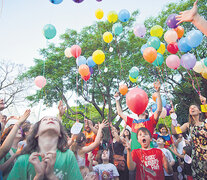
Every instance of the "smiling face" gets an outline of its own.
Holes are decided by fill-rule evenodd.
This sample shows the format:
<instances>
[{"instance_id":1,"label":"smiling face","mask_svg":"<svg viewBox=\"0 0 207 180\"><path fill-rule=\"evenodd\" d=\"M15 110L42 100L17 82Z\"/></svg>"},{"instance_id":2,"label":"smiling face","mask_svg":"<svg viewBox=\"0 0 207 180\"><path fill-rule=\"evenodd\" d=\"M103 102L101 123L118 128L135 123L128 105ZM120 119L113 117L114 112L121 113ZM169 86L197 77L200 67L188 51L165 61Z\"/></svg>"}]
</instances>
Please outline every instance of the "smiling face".
<instances>
[{"instance_id":1,"label":"smiling face","mask_svg":"<svg viewBox=\"0 0 207 180\"><path fill-rule=\"evenodd\" d=\"M151 136L150 135L148 131L142 130L138 130L137 136L138 140L138 141L141 145L142 148L147 149L150 147Z\"/></svg>"},{"instance_id":2,"label":"smiling face","mask_svg":"<svg viewBox=\"0 0 207 180\"><path fill-rule=\"evenodd\" d=\"M129 136L129 130L127 129L125 129L124 134L125 136Z\"/></svg>"},{"instance_id":3,"label":"smiling face","mask_svg":"<svg viewBox=\"0 0 207 180\"><path fill-rule=\"evenodd\" d=\"M201 112L197 106L195 105L191 105L189 108L189 114L192 116L196 116L200 114Z\"/></svg>"}]
</instances>

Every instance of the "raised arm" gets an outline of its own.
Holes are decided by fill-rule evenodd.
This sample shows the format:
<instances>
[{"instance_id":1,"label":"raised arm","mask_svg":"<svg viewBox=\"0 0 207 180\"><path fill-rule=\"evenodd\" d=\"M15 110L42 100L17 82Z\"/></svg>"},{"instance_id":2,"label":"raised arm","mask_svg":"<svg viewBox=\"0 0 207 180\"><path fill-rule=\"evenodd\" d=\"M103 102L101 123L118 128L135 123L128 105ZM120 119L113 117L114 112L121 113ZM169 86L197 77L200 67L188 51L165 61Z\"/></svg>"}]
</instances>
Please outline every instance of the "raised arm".
<instances>
[{"instance_id":1,"label":"raised arm","mask_svg":"<svg viewBox=\"0 0 207 180\"><path fill-rule=\"evenodd\" d=\"M119 93L117 92L114 96L116 100L116 107L118 115L123 119L124 119L125 122L127 122L127 116L124 114L120 105L119 99L120 99Z\"/></svg>"},{"instance_id":2,"label":"raised arm","mask_svg":"<svg viewBox=\"0 0 207 180\"><path fill-rule=\"evenodd\" d=\"M154 112L154 117L155 121L158 121L159 119L159 117L162 111L162 102L160 93L160 89L161 85L159 80L158 79L155 83L154 81L154 87L156 91L157 97L157 109L155 113Z\"/></svg>"},{"instance_id":3,"label":"raised arm","mask_svg":"<svg viewBox=\"0 0 207 180\"><path fill-rule=\"evenodd\" d=\"M179 24L183 22L192 22L192 24L198 28L201 32L207 36L207 21L202 17L198 14L198 10L197 5L198 0L196 0L192 9L181 12L179 13L181 14L176 17L176 18L179 22L177 23Z\"/></svg>"}]
</instances>

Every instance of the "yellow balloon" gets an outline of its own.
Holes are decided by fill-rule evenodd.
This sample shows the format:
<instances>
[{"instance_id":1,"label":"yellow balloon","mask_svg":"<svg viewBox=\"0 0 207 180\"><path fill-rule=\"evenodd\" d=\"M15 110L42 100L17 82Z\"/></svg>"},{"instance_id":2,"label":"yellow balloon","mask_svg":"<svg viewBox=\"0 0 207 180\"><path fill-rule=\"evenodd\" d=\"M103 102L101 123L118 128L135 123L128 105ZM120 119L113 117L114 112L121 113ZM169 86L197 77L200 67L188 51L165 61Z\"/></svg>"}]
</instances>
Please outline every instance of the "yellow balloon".
<instances>
[{"instance_id":1,"label":"yellow balloon","mask_svg":"<svg viewBox=\"0 0 207 180\"><path fill-rule=\"evenodd\" d=\"M207 68L206 68L201 72L201 76L202 75L204 79L207 79Z\"/></svg>"},{"instance_id":2,"label":"yellow balloon","mask_svg":"<svg viewBox=\"0 0 207 180\"><path fill-rule=\"evenodd\" d=\"M95 15L97 19L102 19L104 15L104 13L102 9L98 9L95 11Z\"/></svg>"},{"instance_id":3,"label":"yellow balloon","mask_svg":"<svg viewBox=\"0 0 207 180\"><path fill-rule=\"evenodd\" d=\"M159 49L158 48L157 52L163 55L165 52L165 48L166 50L165 45L164 43L161 43Z\"/></svg>"},{"instance_id":4,"label":"yellow balloon","mask_svg":"<svg viewBox=\"0 0 207 180\"><path fill-rule=\"evenodd\" d=\"M152 27L150 31L151 36L160 37L158 38L162 37L163 33L163 29L160 25L156 25Z\"/></svg>"},{"instance_id":5,"label":"yellow balloon","mask_svg":"<svg viewBox=\"0 0 207 180\"><path fill-rule=\"evenodd\" d=\"M112 33L108 32L105 32L103 35L103 39L106 43L110 43L113 39L113 37Z\"/></svg>"},{"instance_id":6,"label":"yellow balloon","mask_svg":"<svg viewBox=\"0 0 207 180\"><path fill-rule=\"evenodd\" d=\"M118 19L118 14L114 11L110 11L107 16L108 21L111 23L115 23Z\"/></svg>"},{"instance_id":7,"label":"yellow balloon","mask_svg":"<svg viewBox=\"0 0 207 180\"><path fill-rule=\"evenodd\" d=\"M103 51L99 50L97 50L93 52L92 57L93 61L97 64L102 64L104 62L105 58L105 53L104 55Z\"/></svg>"},{"instance_id":8,"label":"yellow balloon","mask_svg":"<svg viewBox=\"0 0 207 180\"><path fill-rule=\"evenodd\" d=\"M129 75L129 78L132 83L133 83L137 82L138 78L135 79L133 78Z\"/></svg>"}]
</instances>

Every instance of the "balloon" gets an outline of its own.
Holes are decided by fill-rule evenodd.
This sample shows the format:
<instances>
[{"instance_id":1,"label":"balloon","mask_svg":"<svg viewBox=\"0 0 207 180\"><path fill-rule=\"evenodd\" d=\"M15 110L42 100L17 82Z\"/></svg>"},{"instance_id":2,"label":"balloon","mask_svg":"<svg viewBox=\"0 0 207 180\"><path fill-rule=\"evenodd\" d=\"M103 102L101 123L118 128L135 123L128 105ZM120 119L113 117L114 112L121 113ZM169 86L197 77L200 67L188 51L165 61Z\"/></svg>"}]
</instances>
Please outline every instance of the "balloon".
<instances>
[{"instance_id":1,"label":"balloon","mask_svg":"<svg viewBox=\"0 0 207 180\"><path fill-rule=\"evenodd\" d=\"M56 35L56 29L52 24L49 24L45 25L43 29L43 33L46 39L51 39L55 37Z\"/></svg>"},{"instance_id":2,"label":"balloon","mask_svg":"<svg viewBox=\"0 0 207 180\"><path fill-rule=\"evenodd\" d=\"M154 61L157 57L157 51L152 47L148 47L144 50L143 55L144 59L150 63L154 62Z\"/></svg>"},{"instance_id":3,"label":"balloon","mask_svg":"<svg viewBox=\"0 0 207 180\"><path fill-rule=\"evenodd\" d=\"M97 64L93 61L92 56L91 56L90 57L89 56L87 60L87 64L89 67L93 67Z\"/></svg>"},{"instance_id":4,"label":"balloon","mask_svg":"<svg viewBox=\"0 0 207 180\"><path fill-rule=\"evenodd\" d=\"M96 0L97 2L101 2L103 0Z\"/></svg>"},{"instance_id":5,"label":"balloon","mask_svg":"<svg viewBox=\"0 0 207 180\"><path fill-rule=\"evenodd\" d=\"M129 72L129 76L133 78L134 79L136 79L138 77L139 73L138 68L136 67L132 67Z\"/></svg>"},{"instance_id":6,"label":"balloon","mask_svg":"<svg viewBox=\"0 0 207 180\"><path fill-rule=\"evenodd\" d=\"M148 46L149 48L148 44L144 44L143 46L142 44L141 51L142 55L144 51Z\"/></svg>"},{"instance_id":7,"label":"balloon","mask_svg":"<svg viewBox=\"0 0 207 180\"><path fill-rule=\"evenodd\" d=\"M142 38L145 36L146 32L146 28L144 24L135 24L134 31L135 36Z\"/></svg>"},{"instance_id":8,"label":"balloon","mask_svg":"<svg viewBox=\"0 0 207 180\"><path fill-rule=\"evenodd\" d=\"M180 21L176 20L176 18L177 14L172 14L170 15L169 15L166 21L167 26L171 28L175 28L179 26L176 24Z\"/></svg>"},{"instance_id":9,"label":"balloon","mask_svg":"<svg viewBox=\"0 0 207 180\"><path fill-rule=\"evenodd\" d=\"M178 47L181 52L187 52L191 50L192 48L188 45L187 40L186 38L181 38L178 43Z\"/></svg>"},{"instance_id":10,"label":"balloon","mask_svg":"<svg viewBox=\"0 0 207 180\"><path fill-rule=\"evenodd\" d=\"M167 48L168 52L170 52L172 54L176 54L177 53L179 49L178 48L178 44L175 42L171 42L173 43L168 44Z\"/></svg>"},{"instance_id":11,"label":"balloon","mask_svg":"<svg viewBox=\"0 0 207 180\"><path fill-rule=\"evenodd\" d=\"M110 11L107 16L107 18L110 23L114 23L118 20L118 16L116 12L114 11Z\"/></svg>"},{"instance_id":12,"label":"balloon","mask_svg":"<svg viewBox=\"0 0 207 180\"><path fill-rule=\"evenodd\" d=\"M145 91L141 89L136 87L136 88L131 89L127 94L126 97L126 103L129 109L136 114L142 114L145 110L148 104L148 97Z\"/></svg>"},{"instance_id":13,"label":"balloon","mask_svg":"<svg viewBox=\"0 0 207 180\"><path fill-rule=\"evenodd\" d=\"M129 74L129 78L132 83L136 83L138 79L138 76L136 79L132 78Z\"/></svg>"},{"instance_id":14,"label":"balloon","mask_svg":"<svg viewBox=\"0 0 207 180\"><path fill-rule=\"evenodd\" d=\"M163 64L164 60L164 58L162 54L158 53L157 52L157 57L153 63L151 63L155 66L161 66Z\"/></svg>"},{"instance_id":15,"label":"balloon","mask_svg":"<svg viewBox=\"0 0 207 180\"><path fill-rule=\"evenodd\" d=\"M196 61L197 61L195 56L192 54L188 53L181 56L181 61L180 61L182 66L186 69L189 69L187 70L192 69L193 69L194 65L195 67Z\"/></svg>"},{"instance_id":16,"label":"balloon","mask_svg":"<svg viewBox=\"0 0 207 180\"><path fill-rule=\"evenodd\" d=\"M110 43L113 39L113 37L112 33L108 32L105 32L103 35L103 39L106 43Z\"/></svg>"},{"instance_id":17,"label":"balloon","mask_svg":"<svg viewBox=\"0 0 207 180\"><path fill-rule=\"evenodd\" d=\"M194 48L200 45L203 39L203 34L198 30L193 30L189 32L188 32L186 36L187 44L192 48Z\"/></svg>"},{"instance_id":18,"label":"balloon","mask_svg":"<svg viewBox=\"0 0 207 180\"><path fill-rule=\"evenodd\" d=\"M193 68L194 71L198 73L202 73L200 72L204 71L205 67L202 61L197 61L194 67Z\"/></svg>"},{"instance_id":19,"label":"balloon","mask_svg":"<svg viewBox=\"0 0 207 180\"><path fill-rule=\"evenodd\" d=\"M129 20L130 16L130 14L128 10L124 9L123 9L118 13L118 17L121 22L127 22Z\"/></svg>"},{"instance_id":20,"label":"balloon","mask_svg":"<svg viewBox=\"0 0 207 180\"><path fill-rule=\"evenodd\" d=\"M97 64L102 64L104 62L105 58L105 53L104 55L103 51L99 50L95 50L97 51L94 51L92 57L93 61Z\"/></svg>"},{"instance_id":21,"label":"balloon","mask_svg":"<svg viewBox=\"0 0 207 180\"><path fill-rule=\"evenodd\" d=\"M78 70L81 76L83 76L83 77L88 75L89 73L89 67L87 65L83 64L81 65L80 65Z\"/></svg>"},{"instance_id":22,"label":"balloon","mask_svg":"<svg viewBox=\"0 0 207 180\"><path fill-rule=\"evenodd\" d=\"M207 69L202 72L201 73L202 77L205 79L207 79Z\"/></svg>"},{"instance_id":23,"label":"balloon","mask_svg":"<svg viewBox=\"0 0 207 180\"><path fill-rule=\"evenodd\" d=\"M159 49L158 48L157 52L163 55L165 51L165 44L161 42Z\"/></svg>"},{"instance_id":24,"label":"balloon","mask_svg":"<svg viewBox=\"0 0 207 180\"><path fill-rule=\"evenodd\" d=\"M90 74L93 74L94 72L93 68L91 67L89 67Z\"/></svg>"},{"instance_id":25,"label":"balloon","mask_svg":"<svg viewBox=\"0 0 207 180\"><path fill-rule=\"evenodd\" d=\"M161 116L159 117L164 119L165 118L167 114L167 111L163 106L162 111L160 115Z\"/></svg>"},{"instance_id":26,"label":"balloon","mask_svg":"<svg viewBox=\"0 0 207 180\"><path fill-rule=\"evenodd\" d=\"M158 37L150 37L147 42L148 46L151 47L156 48L154 49L158 50L160 46L160 41Z\"/></svg>"},{"instance_id":27,"label":"balloon","mask_svg":"<svg viewBox=\"0 0 207 180\"><path fill-rule=\"evenodd\" d=\"M79 66L83 64L86 64L86 58L84 56L80 56L76 59L76 63L78 67Z\"/></svg>"},{"instance_id":28,"label":"balloon","mask_svg":"<svg viewBox=\"0 0 207 180\"><path fill-rule=\"evenodd\" d=\"M157 104L153 104L151 108L152 112L154 113L157 109Z\"/></svg>"},{"instance_id":29,"label":"balloon","mask_svg":"<svg viewBox=\"0 0 207 180\"><path fill-rule=\"evenodd\" d=\"M123 95L124 95L128 92L128 88L126 84L123 84L119 85L119 92Z\"/></svg>"},{"instance_id":30,"label":"balloon","mask_svg":"<svg viewBox=\"0 0 207 180\"><path fill-rule=\"evenodd\" d=\"M70 49L69 47L65 49L64 53L67 58L73 57L72 56L71 51L71 47Z\"/></svg>"},{"instance_id":31,"label":"balloon","mask_svg":"<svg viewBox=\"0 0 207 180\"><path fill-rule=\"evenodd\" d=\"M76 3L80 3L84 1L85 0L72 0Z\"/></svg>"},{"instance_id":32,"label":"balloon","mask_svg":"<svg viewBox=\"0 0 207 180\"><path fill-rule=\"evenodd\" d=\"M205 66L207 67L207 59L206 57L203 61Z\"/></svg>"},{"instance_id":33,"label":"balloon","mask_svg":"<svg viewBox=\"0 0 207 180\"><path fill-rule=\"evenodd\" d=\"M163 29L160 25L156 25L152 27L150 31L151 36L160 37L158 38L162 37L163 33Z\"/></svg>"},{"instance_id":34,"label":"balloon","mask_svg":"<svg viewBox=\"0 0 207 180\"><path fill-rule=\"evenodd\" d=\"M173 30L177 31L176 32L178 36L178 39L182 38L182 37L184 34L184 28L181 26L179 26Z\"/></svg>"},{"instance_id":35,"label":"balloon","mask_svg":"<svg viewBox=\"0 0 207 180\"><path fill-rule=\"evenodd\" d=\"M73 45L71 48L71 52L72 56L76 58L80 56L81 52L81 50L80 46L76 45Z\"/></svg>"},{"instance_id":36,"label":"balloon","mask_svg":"<svg viewBox=\"0 0 207 180\"><path fill-rule=\"evenodd\" d=\"M164 38L165 40L168 44L174 42L176 42L178 38L178 37L177 33L173 30L171 30L173 29L169 30L164 34Z\"/></svg>"},{"instance_id":37,"label":"balloon","mask_svg":"<svg viewBox=\"0 0 207 180\"><path fill-rule=\"evenodd\" d=\"M180 60L178 56L176 55L169 55L166 60L166 64L169 68L173 69L177 69L180 65Z\"/></svg>"},{"instance_id":38,"label":"balloon","mask_svg":"<svg viewBox=\"0 0 207 180\"><path fill-rule=\"evenodd\" d=\"M115 35L117 35L121 34L121 33L123 30L122 24L121 23L117 23L113 25L112 30Z\"/></svg>"},{"instance_id":39,"label":"balloon","mask_svg":"<svg viewBox=\"0 0 207 180\"><path fill-rule=\"evenodd\" d=\"M44 76L37 76L35 79L35 85L40 88L43 88L46 84L46 80Z\"/></svg>"},{"instance_id":40,"label":"balloon","mask_svg":"<svg viewBox=\"0 0 207 180\"><path fill-rule=\"evenodd\" d=\"M63 0L50 0L51 3L56 4L60 4Z\"/></svg>"},{"instance_id":41,"label":"balloon","mask_svg":"<svg viewBox=\"0 0 207 180\"><path fill-rule=\"evenodd\" d=\"M167 104L166 106L167 116L171 115L170 114L171 106Z\"/></svg>"},{"instance_id":42,"label":"balloon","mask_svg":"<svg viewBox=\"0 0 207 180\"><path fill-rule=\"evenodd\" d=\"M88 75L84 76L81 76L84 81L88 81L90 79L91 73L89 71Z\"/></svg>"},{"instance_id":43,"label":"balloon","mask_svg":"<svg viewBox=\"0 0 207 180\"><path fill-rule=\"evenodd\" d=\"M104 13L102 9L98 9L95 11L95 15L97 19L102 19L104 15Z\"/></svg>"}]
</instances>

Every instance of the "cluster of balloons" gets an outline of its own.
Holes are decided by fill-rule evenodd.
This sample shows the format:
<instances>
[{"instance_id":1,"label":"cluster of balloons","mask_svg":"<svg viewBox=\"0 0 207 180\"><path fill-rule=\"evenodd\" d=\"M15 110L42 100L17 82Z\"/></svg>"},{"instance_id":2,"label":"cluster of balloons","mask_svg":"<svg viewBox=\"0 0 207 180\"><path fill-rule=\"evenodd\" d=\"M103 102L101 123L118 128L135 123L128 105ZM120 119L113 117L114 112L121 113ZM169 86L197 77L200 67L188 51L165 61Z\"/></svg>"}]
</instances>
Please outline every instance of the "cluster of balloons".
<instances>
[{"instance_id":1,"label":"cluster of balloons","mask_svg":"<svg viewBox=\"0 0 207 180\"><path fill-rule=\"evenodd\" d=\"M129 78L132 83L133 83L137 82L139 73L139 71L137 67L132 67L129 72Z\"/></svg>"}]
</instances>

